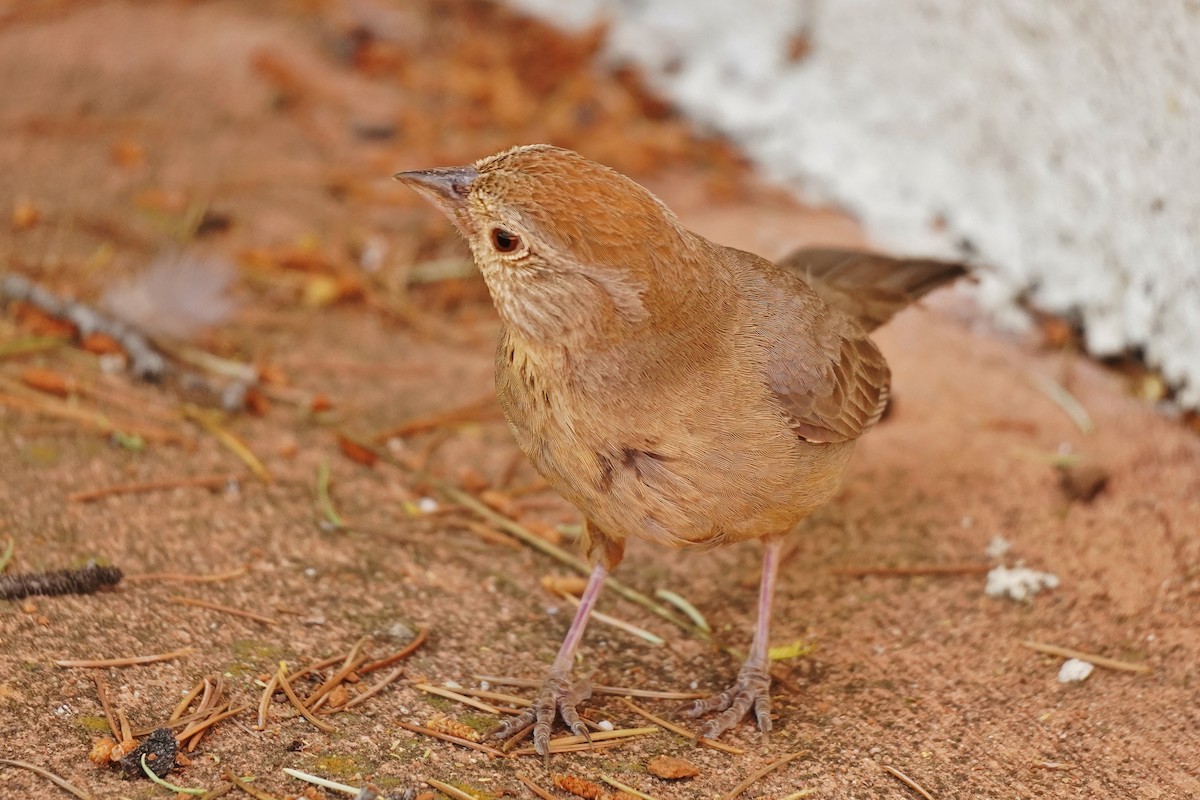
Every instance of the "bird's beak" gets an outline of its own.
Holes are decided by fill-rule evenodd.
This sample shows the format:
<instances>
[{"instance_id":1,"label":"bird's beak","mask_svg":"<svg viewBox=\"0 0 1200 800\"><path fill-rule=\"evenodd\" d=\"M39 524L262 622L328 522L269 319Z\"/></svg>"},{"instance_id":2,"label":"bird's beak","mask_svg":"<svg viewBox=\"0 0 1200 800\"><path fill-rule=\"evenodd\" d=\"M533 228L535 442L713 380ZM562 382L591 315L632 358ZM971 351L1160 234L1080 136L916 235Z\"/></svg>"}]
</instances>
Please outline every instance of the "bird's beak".
<instances>
[{"instance_id":1,"label":"bird's beak","mask_svg":"<svg viewBox=\"0 0 1200 800\"><path fill-rule=\"evenodd\" d=\"M436 169L415 169L407 173L396 173L395 179L405 185L411 187L444 209L465 204L472 185L479 176L474 167L440 167Z\"/></svg>"},{"instance_id":2,"label":"bird's beak","mask_svg":"<svg viewBox=\"0 0 1200 800\"><path fill-rule=\"evenodd\" d=\"M394 175L394 179L412 188L439 208L466 233L468 224L467 199L474 181L478 179L479 173L473 166L463 166L401 172Z\"/></svg>"}]
</instances>

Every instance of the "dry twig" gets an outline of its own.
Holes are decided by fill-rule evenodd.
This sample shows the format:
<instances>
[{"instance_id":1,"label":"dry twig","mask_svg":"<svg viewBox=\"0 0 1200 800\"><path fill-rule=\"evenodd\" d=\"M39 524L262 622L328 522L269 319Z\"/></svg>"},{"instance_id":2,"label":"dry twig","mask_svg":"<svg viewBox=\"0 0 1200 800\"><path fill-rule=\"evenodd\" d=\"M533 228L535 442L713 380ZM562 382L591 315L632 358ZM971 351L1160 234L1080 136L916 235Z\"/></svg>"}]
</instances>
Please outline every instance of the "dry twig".
<instances>
[{"instance_id":1,"label":"dry twig","mask_svg":"<svg viewBox=\"0 0 1200 800\"><path fill-rule=\"evenodd\" d=\"M231 769L226 767L223 773L223 777L237 788L258 800L279 800L272 795L256 788L234 775Z\"/></svg>"},{"instance_id":2,"label":"dry twig","mask_svg":"<svg viewBox=\"0 0 1200 800\"><path fill-rule=\"evenodd\" d=\"M927 800L934 800L930 794L922 787L912 779L899 770L889 765L881 765L883 769L906 785Z\"/></svg>"},{"instance_id":3,"label":"dry twig","mask_svg":"<svg viewBox=\"0 0 1200 800\"><path fill-rule=\"evenodd\" d=\"M637 797L642 798L642 800L656 800L656 798L633 787L618 781L608 776L601 774L599 779L608 784L616 789L620 792L624 792Z\"/></svg>"},{"instance_id":4,"label":"dry twig","mask_svg":"<svg viewBox=\"0 0 1200 800\"><path fill-rule=\"evenodd\" d=\"M433 779L426 779L426 783L454 800L477 800L477 795L471 794L439 780Z\"/></svg>"},{"instance_id":5,"label":"dry twig","mask_svg":"<svg viewBox=\"0 0 1200 800\"><path fill-rule=\"evenodd\" d=\"M168 598L170 602L219 612L252 620L270 626L278 625L278 620L256 613L200 599L173 595Z\"/></svg>"},{"instance_id":6,"label":"dry twig","mask_svg":"<svg viewBox=\"0 0 1200 800\"><path fill-rule=\"evenodd\" d=\"M470 697L451 690L425 683L414 683L413 688L432 694L447 698L486 712L494 714L505 714L516 715L521 713L518 709L500 707L474 699Z\"/></svg>"},{"instance_id":7,"label":"dry twig","mask_svg":"<svg viewBox=\"0 0 1200 800\"><path fill-rule=\"evenodd\" d=\"M428 636L428 628L421 628L412 641L399 651L380 660L368 663L358 670L359 676L390 666L396 662L405 659L422 646Z\"/></svg>"},{"instance_id":8,"label":"dry twig","mask_svg":"<svg viewBox=\"0 0 1200 800\"><path fill-rule=\"evenodd\" d=\"M735 755L741 755L746 752L739 748L715 740L704 738L674 723L657 716L626 699L621 697L621 702L634 712L658 726L696 742L700 745Z\"/></svg>"},{"instance_id":9,"label":"dry twig","mask_svg":"<svg viewBox=\"0 0 1200 800\"><path fill-rule=\"evenodd\" d=\"M232 579L246 575L250 567L243 566L232 570L220 573L194 575L186 573L172 572L147 573L125 576L126 582L149 581L165 581L199 583L214 583Z\"/></svg>"},{"instance_id":10,"label":"dry twig","mask_svg":"<svg viewBox=\"0 0 1200 800\"><path fill-rule=\"evenodd\" d=\"M280 662L279 668L276 674L277 682L291 703L302 716L321 730L328 733L336 732L336 727L319 719L308 709L297 695L289 683L286 672L286 662Z\"/></svg>"},{"instance_id":11,"label":"dry twig","mask_svg":"<svg viewBox=\"0 0 1200 800\"><path fill-rule=\"evenodd\" d=\"M110 659L86 660L57 660L53 662L56 666L68 668L97 668L122 667L142 665L171 660L189 655L195 652L195 648L187 647L173 651L157 654Z\"/></svg>"},{"instance_id":12,"label":"dry twig","mask_svg":"<svg viewBox=\"0 0 1200 800\"><path fill-rule=\"evenodd\" d=\"M636 697L648 699L685 700L707 697L707 694L699 692L677 692L640 689L599 684L591 684L593 694L610 695L620 697ZM515 686L525 688L538 688L542 685L540 681L513 677L473 674L474 679L500 685ZM481 690L471 690L483 697L488 696ZM511 695L502 695L499 699L513 698Z\"/></svg>"},{"instance_id":13,"label":"dry twig","mask_svg":"<svg viewBox=\"0 0 1200 800\"><path fill-rule=\"evenodd\" d=\"M243 476L233 473L222 473L206 476L114 485L97 489L72 493L67 497L70 502L86 503L112 496L170 490L178 488L195 488L221 489L230 483L242 480Z\"/></svg>"},{"instance_id":14,"label":"dry twig","mask_svg":"<svg viewBox=\"0 0 1200 800\"><path fill-rule=\"evenodd\" d=\"M1078 659L1102 667L1115 670L1145 674L1153 672L1149 666L1116 660L1068 648L1023 639L1020 644L1029 649L1049 655Z\"/></svg>"},{"instance_id":15,"label":"dry twig","mask_svg":"<svg viewBox=\"0 0 1200 800\"><path fill-rule=\"evenodd\" d=\"M573 735L554 738L549 741L549 753L569 752L573 749L591 749L592 745L635 737L657 734L660 729L656 727L633 728L619 729L611 731L596 731L587 736ZM524 755L535 754L534 748L530 747L514 751L514 755Z\"/></svg>"},{"instance_id":16,"label":"dry twig","mask_svg":"<svg viewBox=\"0 0 1200 800\"><path fill-rule=\"evenodd\" d=\"M0 758L0 764L29 770L49 780L58 786L81 800L92 800L91 795L87 792L79 788L57 775L43 768L25 761L5 758Z\"/></svg>"},{"instance_id":17,"label":"dry twig","mask_svg":"<svg viewBox=\"0 0 1200 800\"><path fill-rule=\"evenodd\" d=\"M542 800L558 800L547 791L543 789L524 776L517 774L517 779Z\"/></svg>"},{"instance_id":18,"label":"dry twig","mask_svg":"<svg viewBox=\"0 0 1200 800\"><path fill-rule=\"evenodd\" d=\"M366 691L349 700L340 710L344 711L360 704L384 689L391 684L403 674L405 667L401 665L383 678L379 683L372 686Z\"/></svg>"},{"instance_id":19,"label":"dry twig","mask_svg":"<svg viewBox=\"0 0 1200 800\"><path fill-rule=\"evenodd\" d=\"M212 413L190 404L183 406L184 416L197 424L208 432L231 452L244 462L254 475L264 483L270 483L272 479L270 474L266 467L245 442L220 424Z\"/></svg>"},{"instance_id":20,"label":"dry twig","mask_svg":"<svg viewBox=\"0 0 1200 800\"><path fill-rule=\"evenodd\" d=\"M104 680L103 673L98 672L91 674L96 685L98 697L100 703L106 720L115 740L122 741L122 733L114 719L107 692L106 684Z\"/></svg>"},{"instance_id":21,"label":"dry twig","mask_svg":"<svg viewBox=\"0 0 1200 800\"><path fill-rule=\"evenodd\" d=\"M506 757L504 753L492 747L436 731L423 726L414 725L401 721L396 721L398 726L408 731L436 738L486 753L495 757L501 758Z\"/></svg>"},{"instance_id":22,"label":"dry twig","mask_svg":"<svg viewBox=\"0 0 1200 800\"><path fill-rule=\"evenodd\" d=\"M806 751L797 751L774 761L753 773L720 798L723 800L733 800L756 782L771 772L804 755Z\"/></svg>"}]
</instances>

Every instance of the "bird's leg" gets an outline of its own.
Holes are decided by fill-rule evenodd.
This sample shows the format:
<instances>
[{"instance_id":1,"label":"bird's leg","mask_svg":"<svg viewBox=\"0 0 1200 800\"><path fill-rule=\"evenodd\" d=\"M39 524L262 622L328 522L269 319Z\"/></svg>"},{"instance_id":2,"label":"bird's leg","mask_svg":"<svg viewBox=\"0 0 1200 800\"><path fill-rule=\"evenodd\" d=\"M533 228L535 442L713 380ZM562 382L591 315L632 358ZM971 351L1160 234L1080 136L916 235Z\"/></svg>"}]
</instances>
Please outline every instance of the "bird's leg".
<instances>
[{"instance_id":1,"label":"bird's leg","mask_svg":"<svg viewBox=\"0 0 1200 800\"><path fill-rule=\"evenodd\" d=\"M739 672L735 684L719 694L696 701L682 711L691 718L715 711L722 712L706 723L700 734L705 738L716 738L737 724L752 708L760 730L765 734L771 729L769 688L768 629L782 545L780 536L766 540L760 588L757 623L749 654Z\"/></svg>"},{"instance_id":2,"label":"bird's leg","mask_svg":"<svg viewBox=\"0 0 1200 800\"><path fill-rule=\"evenodd\" d=\"M557 655L530 709L512 718L494 730L491 735L496 738L506 738L532 724L535 751L547 759L549 754L548 745L553 722L557 713L574 734L590 738L588 730L576 710L576 705L590 697L590 688L585 684L576 689L570 674L576 652L609 570L604 563L598 563L591 573L574 618Z\"/></svg>"}]
</instances>

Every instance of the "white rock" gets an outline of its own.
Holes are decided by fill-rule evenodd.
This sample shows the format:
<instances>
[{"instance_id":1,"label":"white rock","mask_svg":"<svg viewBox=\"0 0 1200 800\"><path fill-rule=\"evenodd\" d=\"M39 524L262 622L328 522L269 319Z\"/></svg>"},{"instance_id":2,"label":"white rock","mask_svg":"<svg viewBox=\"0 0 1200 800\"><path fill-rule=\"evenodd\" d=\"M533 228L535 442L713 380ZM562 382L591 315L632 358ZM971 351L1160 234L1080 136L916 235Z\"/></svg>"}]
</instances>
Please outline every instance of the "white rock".
<instances>
[{"instance_id":1,"label":"white rock","mask_svg":"<svg viewBox=\"0 0 1200 800\"><path fill-rule=\"evenodd\" d=\"M1094 670L1094 665L1088 662L1078 659L1072 658L1063 663L1058 674L1058 682L1063 683L1070 683L1081 682L1087 678Z\"/></svg>"},{"instance_id":2,"label":"white rock","mask_svg":"<svg viewBox=\"0 0 1200 800\"><path fill-rule=\"evenodd\" d=\"M1009 568L1002 565L994 568L987 574L986 595L994 597L1006 596L1019 601L1027 600L1043 590L1057 588L1060 582L1056 575L1037 571L1021 566Z\"/></svg>"},{"instance_id":3,"label":"white rock","mask_svg":"<svg viewBox=\"0 0 1200 800\"><path fill-rule=\"evenodd\" d=\"M1012 544L1002 536L996 535L991 540L984 553L990 558L997 559L1004 557L1012 548Z\"/></svg>"}]
</instances>

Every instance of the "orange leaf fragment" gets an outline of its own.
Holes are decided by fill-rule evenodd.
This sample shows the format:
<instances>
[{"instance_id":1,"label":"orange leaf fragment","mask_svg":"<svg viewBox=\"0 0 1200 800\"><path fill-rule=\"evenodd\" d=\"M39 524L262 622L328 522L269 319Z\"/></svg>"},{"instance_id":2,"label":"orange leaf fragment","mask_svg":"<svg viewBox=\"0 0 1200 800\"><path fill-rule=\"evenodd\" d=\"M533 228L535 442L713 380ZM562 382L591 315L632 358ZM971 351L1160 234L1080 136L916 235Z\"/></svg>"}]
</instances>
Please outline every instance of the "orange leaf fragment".
<instances>
[{"instance_id":1,"label":"orange leaf fragment","mask_svg":"<svg viewBox=\"0 0 1200 800\"><path fill-rule=\"evenodd\" d=\"M73 381L51 370L36 367L27 369L22 374L21 379L23 383L33 389L60 397L67 397L76 386Z\"/></svg>"},{"instance_id":2,"label":"orange leaf fragment","mask_svg":"<svg viewBox=\"0 0 1200 800\"><path fill-rule=\"evenodd\" d=\"M13 231L24 231L35 227L41 219L41 212L33 203L27 200L19 200L14 204L10 220L10 225Z\"/></svg>"},{"instance_id":3,"label":"orange leaf fragment","mask_svg":"<svg viewBox=\"0 0 1200 800\"><path fill-rule=\"evenodd\" d=\"M369 467L373 467L378 460L378 456L370 449L354 441L343 436L338 436L338 445L343 455L356 463Z\"/></svg>"},{"instance_id":4,"label":"orange leaf fragment","mask_svg":"<svg viewBox=\"0 0 1200 800\"><path fill-rule=\"evenodd\" d=\"M699 774L699 769L693 764L685 759L666 755L661 755L651 758L647 765L648 770L654 775L665 780L676 780L694 777Z\"/></svg>"},{"instance_id":5,"label":"orange leaf fragment","mask_svg":"<svg viewBox=\"0 0 1200 800\"><path fill-rule=\"evenodd\" d=\"M123 139L114 143L110 150L110 157L116 165L129 169L134 169L142 166L145 162L145 151L139 143L131 139Z\"/></svg>"},{"instance_id":6,"label":"orange leaf fragment","mask_svg":"<svg viewBox=\"0 0 1200 800\"><path fill-rule=\"evenodd\" d=\"M101 355L122 354L124 350L118 341L107 334L99 332L93 332L82 339L80 343L81 349L97 355Z\"/></svg>"},{"instance_id":7,"label":"orange leaf fragment","mask_svg":"<svg viewBox=\"0 0 1200 800\"><path fill-rule=\"evenodd\" d=\"M14 313L17 320L24 328L35 335L48 337L70 339L76 337L77 329L72 323L52 316L32 305L24 302L16 302L14 306Z\"/></svg>"}]
</instances>

